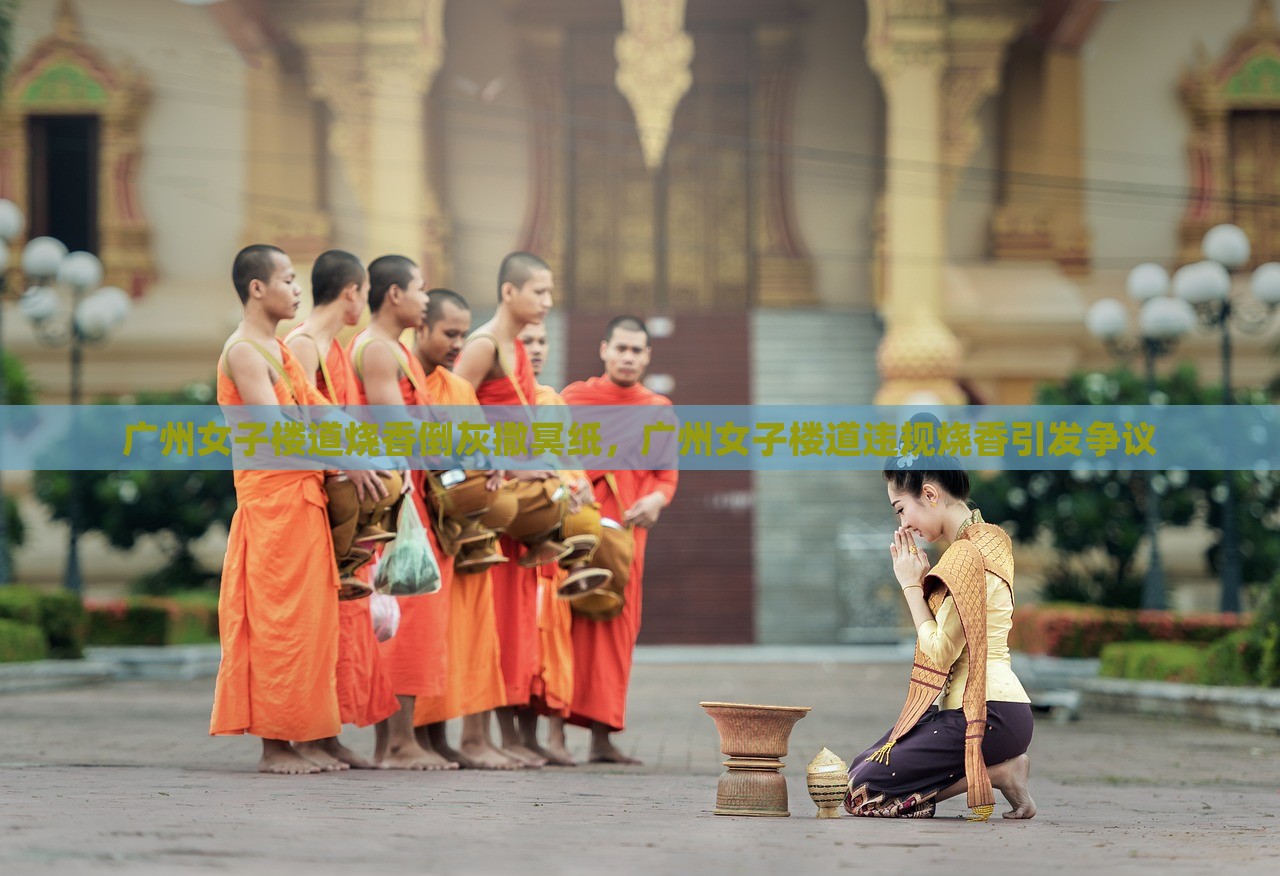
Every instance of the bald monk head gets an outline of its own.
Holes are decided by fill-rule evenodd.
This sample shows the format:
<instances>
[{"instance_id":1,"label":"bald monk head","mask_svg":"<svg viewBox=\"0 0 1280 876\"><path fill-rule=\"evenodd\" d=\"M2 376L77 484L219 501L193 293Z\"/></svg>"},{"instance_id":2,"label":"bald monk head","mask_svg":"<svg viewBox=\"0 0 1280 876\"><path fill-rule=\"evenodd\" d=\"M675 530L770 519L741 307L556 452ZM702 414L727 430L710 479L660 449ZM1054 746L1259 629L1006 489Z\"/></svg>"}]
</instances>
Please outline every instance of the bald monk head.
<instances>
[{"instance_id":1,"label":"bald monk head","mask_svg":"<svg viewBox=\"0 0 1280 876\"><path fill-rule=\"evenodd\" d=\"M540 323L527 326L521 331L518 337L526 349L534 375L539 377L546 361L548 349L548 337L545 324Z\"/></svg>"},{"instance_id":2,"label":"bald monk head","mask_svg":"<svg viewBox=\"0 0 1280 876\"><path fill-rule=\"evenodd\" d=\"M415 352L428 372L438 367L451 370L456 362L471 326L471 311L465 298L452 290L439 288L430 290L425 323L415 334Z\"/></svg>"},{"instance_id":3,"label":"bald monk head","mask_svg":"<svg viewBox=\"0 0 1280 876\"><path fill-rule=\"evenodd\" d=\"M313 305L317 309L340 303L345 325L352 326L358 323L368 300L370 285L368 275L363 265L356 256L346 251L334 249L322 253L317 259L312 269L311 277Z\"/></svg>"},{"instance_id":4,"label":"bald monk head","mask_svg":"<svg viewBox=\"0 0 1280 876\"><path fill-rule=\"evenodd\" d=\"M507 309L517 324L522 326L542 322L552 307L553 279L549 265L541 258L529 252L513 252L505 257L501 263L498 280L498 298L499 306Z\"/></svg>"},{"instance_id":5,"label":"bald monk head","mask_svg":"<svg viewBox=\"0 0 1280 876\"><path fill-rule=\"evenodd\" d=\"M401 255L386 255L374 260L369 266L369 283L368 304L374 317L381 322L398 324L402 328L418 328L423 324L428 300L423 276L418 266L410 259Z\"/></svg>"},{"instance_id":6,"label":"bald monk head","mask_svg":"<svg viewBox=\"0 0 1280 876\"><path fill-rule=\"evenodd\" d=\"M271 245L257 244L243 248L237 255L233 263L232 276L233 284L247 314L253 312L275 322L292 318L297 312L301 299L301 289L296 280L296 273L289 257L279 248Z\"/></svg>"},{"instance_id":7,"label":"bald monk head","mask_svg":"<svg viewBox=\"0 0 1280 876\"><path fill-rule=\"evenodd\" d=\"M635 316L621 316L610 320L600 347L600 356L604 364L605 376L619 387L631 387L641 380L650 362L651 352L649 331L643 321Z\"/></svg>"}]
</instances>

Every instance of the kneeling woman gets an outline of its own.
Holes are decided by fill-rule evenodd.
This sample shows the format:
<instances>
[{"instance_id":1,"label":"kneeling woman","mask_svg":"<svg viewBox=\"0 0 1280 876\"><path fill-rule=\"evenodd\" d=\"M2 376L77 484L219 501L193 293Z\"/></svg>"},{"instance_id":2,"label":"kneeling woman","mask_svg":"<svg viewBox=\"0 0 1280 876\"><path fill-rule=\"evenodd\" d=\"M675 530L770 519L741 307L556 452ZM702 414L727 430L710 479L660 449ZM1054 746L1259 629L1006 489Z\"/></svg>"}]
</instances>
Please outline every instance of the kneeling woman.
<instances>
[{"instance_id":1,"label":"kneeling woman","mask_svg":"<svg viewBox=\"0 0 1280 876\"><path fill-rule=\"evenodd\" d=\"M906 704L895 726L854 762L845 807L854 816L933 817L937 802L966 792L972 820L987 820L994 809L994 785L1014 807L1003 817L1028 819L1037 811L1027 789L1033 720L1026 693L1011 668L1007 640L1013 616L1013 561L1010 537L999 527L985 523L978 511L968 508L969 478L953 456L891 457L884 470L888 496L900 523L890 548L894 571L911 612L918 637ZM916 538L931 542L943 537L952 543L932 569Z\"/></svg>"}]
</instances>

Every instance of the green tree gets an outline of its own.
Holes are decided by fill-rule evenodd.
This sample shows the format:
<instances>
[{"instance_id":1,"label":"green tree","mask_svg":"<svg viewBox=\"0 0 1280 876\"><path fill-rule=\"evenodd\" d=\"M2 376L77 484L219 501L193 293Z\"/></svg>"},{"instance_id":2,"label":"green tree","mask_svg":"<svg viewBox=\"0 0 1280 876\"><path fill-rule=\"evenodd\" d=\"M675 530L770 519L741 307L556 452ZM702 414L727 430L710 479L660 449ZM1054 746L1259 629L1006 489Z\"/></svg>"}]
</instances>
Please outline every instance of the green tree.
<instances>
[{"instance_id":1,"label":"green tree","mask_svg":"<svg viewBox=\"0 0 1280 876\"><path fill-rule=\"evenodd\" d=\"M161 470L157 471L81 471L81 496L80 519L85 531L100 531L113 547L132 549L143 535L160 535L169 559L163 567L134 579L133 588L139 593L160 594L174 591L217 587L218 571L203 568L192 554L192 545L216 523L229 524L236 505L232 472L224 471ZM49 508L54 519L67 521L71 478L64 471L40 471L35 478L36 495ZM210 386L196 383L177 393L152 393L124 399L130 403L187 405L208 403L213 396Z\"/></svg>"},{"instance_id":2,"label":"green tree","mask_svg":"<svg viewBox=\"0 0 1280 876\"><path fill-rule=\"evenodd\" d=\"M1094 603L1114 607L1138 607L1143 583L1135 570L1145 529L1146 496L1143 472L1080 470L1005 472L988 479L977 479L972 496L989 520L1008 524L1019 541L1050 540L1059 560L1046 575L1045 599ZM1245 582L1267 582L1280 562L1280 539L1276 538L1276 522L1280 504L1280 480L1271 472L1232 472L1237 492L1238 530ZM1220 564L1223 485L1222 471L1170 471L1153 473L1162 524L1186 525L1199 518L1218 535L1207 551L1207 563L1216 571ZM1061 384L1043 386L1037 391L1036 403L1049 405L1142 404L1147 400L1144 380L1123 367L1108 373L1077 373ZM1221 387L1202 386L1191 366L1185 364L1157 382L1157 403L1212 405L1221 403ZM1237 395L1237 404L1267 403L1263 392L1244 390Z\"/></svg>"},{"instance_id":3,"label":"green tree","mask_svg":"<svg viewBox=\"0 0 1280 876\"><path fill-rule=\"evenodd\" d=\"M35 393L34 386L20 360L6 352L0 362L0 369L5 385L7 403L11 405L29 405L34 401ZM10 581L13 577L12 573L13 565L12 558L13 550L25 544L25 525L20 513L17 501L6 493L3 497L3 508L0 512L6 515L6 538L0 549L4 554L5 567L10 570ZM0 18L4 16L3 0L0 0ZM0 42L4 38L0 32ZM4 25L0 23L0 31ZM4 48L0 44L0 52Z\"/></svg>"},{"instance_id":4,"label":"green tree","mask_svg":"<svg viewBox=\"0 0 1280 876\"><path fill-rule=\"evenodd\" d=\"M13 22L16 14L17 0L0 0L0 84L3 82L11 61L13 26Z\"/></svg>"}]
</instances>

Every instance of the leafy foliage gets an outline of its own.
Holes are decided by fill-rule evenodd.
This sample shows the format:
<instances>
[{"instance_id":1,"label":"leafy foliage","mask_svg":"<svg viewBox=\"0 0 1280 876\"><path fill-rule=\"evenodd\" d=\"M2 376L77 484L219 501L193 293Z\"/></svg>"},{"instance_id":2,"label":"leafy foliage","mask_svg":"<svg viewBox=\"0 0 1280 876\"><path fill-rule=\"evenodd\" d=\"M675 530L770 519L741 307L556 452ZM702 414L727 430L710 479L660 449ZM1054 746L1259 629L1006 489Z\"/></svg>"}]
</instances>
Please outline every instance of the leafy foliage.
<instances>
[{"instance_id":1,"label":"leafy foliage","mask_svg":"<svg viewBox=\"0 0 1280 876\"><path fill-rule=\"evenodd\" d=\"M152 594L216 586L217 572L202 568L193 555L190 546L218 522L228 526L236 506L232 472L226 471L88 471L80 472L80 519L83 530L101 532L112 546L130 550L142 536L162 534L168 544L169 562L162 569L140 576L134 583L135 590ZM54 520L68 520L71 476L63 471L40 471L35 478L35 494L49 509ZM131 403L187 405L207 403L213 396L208 385L196 384L176 393L151 393L120 400Z\"/></svg>"},{"instance_id":2,"label":"leafy foliage","mask_svg":"<svg viewBox=\"0 0 1280 876\"><path fill-rule=\"evenodd\" d=\"M1044 598L1119 607L1138 607L1142 584L1136 571L1146 512L1145 472L1135 471L1093 471L1081 469L1064 471L1011 471L974 483L973 498L987 519L1008 526L1019 541L1050 539L1060 558L1047 577ZM1280 505L1280 479L1270 471L1234 472L1238 531L1244 581L1265 582L1280 565L1280 538L1276 538L1276 520ZM1161 523L1182 526L1198 519L1219 533L1206 556L1211 569L1220 568L1222 504L1225 495L1222 471L1180 471L1152 472ZM1040 387L1035 402L1048 405L1146 404L1146 382L1126 368L1106 373L1076 373L1061 384ZM1221 404L1221 388L1201 385L1192 366L1184 365L1158 381L1154 403L1197 405ZM1268 403L1264 393L1243 390L1235 399L1242 404Z\"/></svg>"}]
</instances>

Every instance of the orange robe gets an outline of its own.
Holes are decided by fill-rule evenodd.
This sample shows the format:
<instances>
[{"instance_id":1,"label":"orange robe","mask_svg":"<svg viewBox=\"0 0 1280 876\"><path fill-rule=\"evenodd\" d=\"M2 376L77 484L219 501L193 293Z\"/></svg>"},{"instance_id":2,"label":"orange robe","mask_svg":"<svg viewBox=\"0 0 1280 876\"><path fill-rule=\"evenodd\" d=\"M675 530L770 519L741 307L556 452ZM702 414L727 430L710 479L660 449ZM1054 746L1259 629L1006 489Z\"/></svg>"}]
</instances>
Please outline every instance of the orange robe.
<instances>
[{"instance_id":1,"label":"orange robe","mask_svg":"<svg viewBox=\"0 0 1280 876\"><path fill-rule=\"evenodd\" d=\"M634 648L640 628L643 591L644 552L648 535L648 529L634 527L635 548L623 612L613 620L597 621L575 615L573 621L574 685L570 722L584 726L597 722L616 730L624 729L626 698ZM588 471L603 515L622 523L624 511L640 498L654 492L660 492L668 504L675 494L678 478L677 471L621 471L613 471L620 495L615 495L605 479L606 471ZM670 400L639 385L622 388L603 376L567 386L561 395L569 405L671 405Z\"/></svg>"},{"instance_id":2,"label":"orange robe","mask_svg":"<svg viewBox=\"0 0 1280 876\"><path fill-rule=\"evenodd\" d=\"M500 540L501 549L510 562L492 568L494 600L501 654L501 666L506 692L504 705L523 706L531 701L533 680L539 671L539 641L537 625L537 571L519 566L518 560L525 550L521 544L504 536ZM518 394L512 380L506 376L488 379L480 385L476 395L483 406L498 405L520 406L523 400L532 405L536 397L536 386L527 353L518 338L515 343L514 381L521 388Z\"/></svg>"},{"instance_id":3,"label":"orange robe","mask_svg":"<svg viewBox=\"0 0 1280 876\"><path fill-rule=\"evenodd\" d=\"M540 651L537 674L532 682L532 700L541 714L569 717L573 693L574 664L572 645L572 613L569 603L556 595L557 588L568 575L558 564L547 564L537 568L538 603L537 618ZM565 405L564 400L550 387L538 385L536 389L536 405ZM568 484L583 477L582 471L563 471L559 474Z\"/></svg>"},{"instance_id":4,"label":"orange robe","mask_svg":"<svg viewBox=\"0 0 1280 876\"><path fill-rule=\"evenodd\" d=\"M342 722L364 727L380 722L398 711L399 705L383 666L377 639L372 626L370 599L339 601L339 645L337 671L337 688ZM330 402L341 405L354 404L357 398L356 377L348 356L335 338L324 360L325 367L316 369L316 387ZM364 580L369 581L374 566L370 563L357 573ZM300 325L286 336L286 342L300 334L304 326Z\"/></svg>"},{"instance_id":5,"label":"orange robe","mask_svg":"<svg viewBox=\"0 0 1280 876\"><path fill-rule=\"evenodd\" d=\"M505 688L501 669L500 648L495 613L491 569L478 574L454 574L450 590L450 625L448 635L449 665L449 689L444 697L420 697L415 704L414 725L420 726L487 711L505 704ZM480 404L471 383L438 366L427 376L426 387L436 405L474 406Z\"/></svg>"},{"instance_id":6,"label":"orange robe","mask_svg":"<svg viewBox=\"0 0 1280 876\"><path fill-rule=\"evenodd\" d=\"M441 571L441 589L432 594L398 598L401 614L397 635L379 645L382 660L396 696L441 697L446 694L449 682L447 635L449 626L452 559L441 550L423 498L421 472L412 472L415 487L411 497L426 530ZM420 392L409 377L401 373L399 383L403 402L407 405L429 405L431 401L426 391L426 376L417 360L402 343L397 342L397 359L412 370ZM359 405L369 404L362 378L356 373L356 400ZM354 365L358 343L363 336L357 335L348 348L348 357Z\"/></svg>"},{"instance_id":7,"label":"orange robe","mask_svg":"<svg viewBox=\"0 0 1280 876\"><path fill-rule=\"evenodd\" d=\"M211 735L251 734L266 739L309 741L336 736L341 728L336 681L339 640L338 599L339 578L335 562L322 471L234 471L237 505L230 530L219 599L219 626L222 655L216 682L210 728ZM279 357L298 396L292 395L283 378L275 382L275 393L280 404L329 404L328 400L309 385L299 364L283 343L277 341ZM223 406L244 404L233 381L218 367L217 400Z\"/></svg>"}]
</instances>

